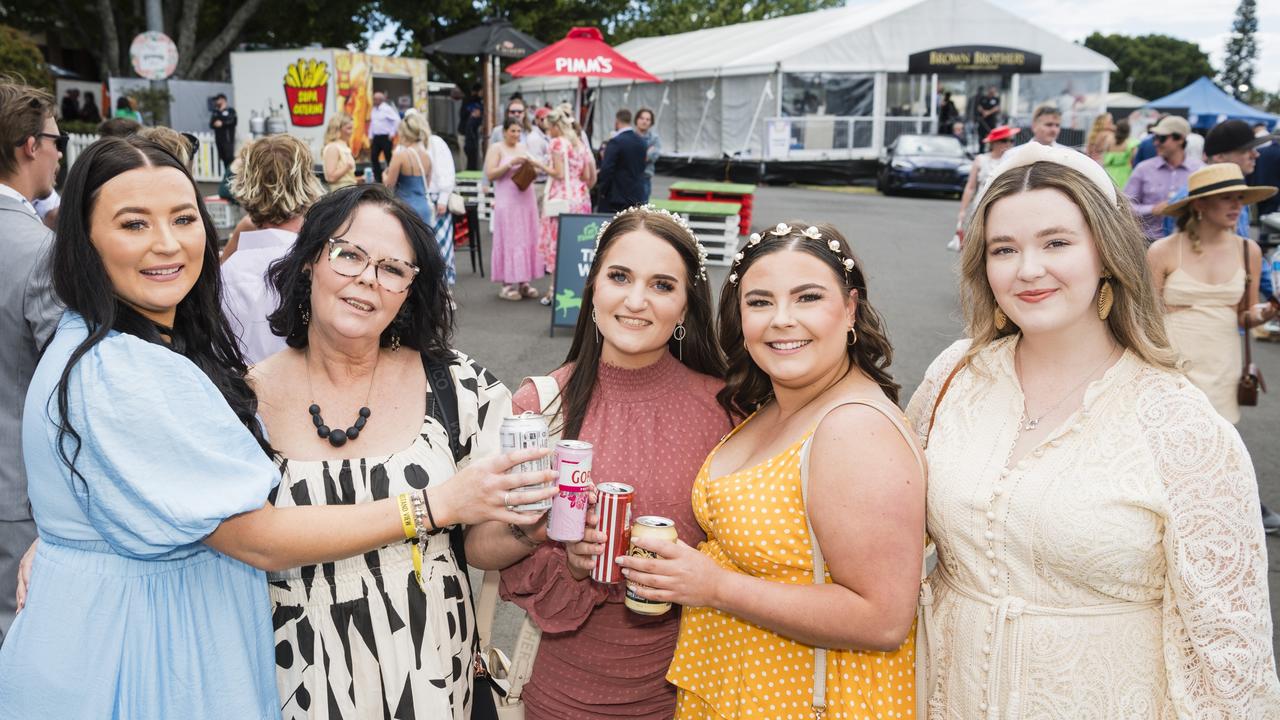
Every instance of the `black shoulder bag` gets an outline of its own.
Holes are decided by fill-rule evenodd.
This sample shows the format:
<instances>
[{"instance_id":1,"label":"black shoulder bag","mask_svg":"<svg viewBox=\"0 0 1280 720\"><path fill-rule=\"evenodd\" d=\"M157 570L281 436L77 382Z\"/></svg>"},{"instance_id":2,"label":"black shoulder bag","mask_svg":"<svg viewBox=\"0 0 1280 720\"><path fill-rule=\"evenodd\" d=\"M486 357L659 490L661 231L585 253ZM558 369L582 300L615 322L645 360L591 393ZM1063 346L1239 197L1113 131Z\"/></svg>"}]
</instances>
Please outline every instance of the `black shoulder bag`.
<instances>
[{"instance_id":1,"label":"black shoulder bag","mask_svg":"<svg viewBox=\"0 0 1280 720\"><path fill-rule=\"evenodd\" d=\"M433 359L424 353L422 357L431 391L428 404L430 415L440 421L447 431L449 445L456 464L462 460L464 452L460 439L461 430L458 415L458 396L448 364ZM497 708L494 699L495 688L489 675L477 658L479 650L479 635L473 637L472 657L474 673L472 687L472 720L498 720ZM461 572L466 574L469 566L466 559L464 530L460 524L450 527L450 543ZM468 600L472 611L473 623L476 614L474 598L469 594Z\"/></svg>"}]
</instances>

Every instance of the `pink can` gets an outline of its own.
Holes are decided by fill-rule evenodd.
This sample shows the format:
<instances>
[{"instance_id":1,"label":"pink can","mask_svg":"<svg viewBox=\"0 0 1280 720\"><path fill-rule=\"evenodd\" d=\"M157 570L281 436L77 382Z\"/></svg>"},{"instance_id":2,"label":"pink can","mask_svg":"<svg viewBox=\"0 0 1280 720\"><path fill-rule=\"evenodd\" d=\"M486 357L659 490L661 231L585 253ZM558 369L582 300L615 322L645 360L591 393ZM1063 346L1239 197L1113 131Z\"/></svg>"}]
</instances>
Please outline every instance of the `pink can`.
<instances>
[{"instance_id":1,"label":"pink can","mask_svg":"<svg viewBox=\"0 0 1280 720\"><path fill-rule=\"evenodd\" d=\"M596 582L608 584L622 583L621 567L615 562L617 557L627 552L630 546L632 505L634 501L635 493L633 486L621 483L608 482L599 484L597 505L598 517L597 529L605 534L605 550L596 559L590 576Z\"/></svg>"},{"instance_id":2,"label":"pink can","mask_svg":"<svg viewBox=\"0 0 1280 720\"><path fill-rule=\"evenodd\" d=\"M547 530L548 538L560 542L575 542L583 540L585 529L585 519L591 482L592 453L593 449L590 443L578 440L561 440L556 445L553 456L553 470L557 471L559 492L553 499Z\"/></svg>"}]
</instances>

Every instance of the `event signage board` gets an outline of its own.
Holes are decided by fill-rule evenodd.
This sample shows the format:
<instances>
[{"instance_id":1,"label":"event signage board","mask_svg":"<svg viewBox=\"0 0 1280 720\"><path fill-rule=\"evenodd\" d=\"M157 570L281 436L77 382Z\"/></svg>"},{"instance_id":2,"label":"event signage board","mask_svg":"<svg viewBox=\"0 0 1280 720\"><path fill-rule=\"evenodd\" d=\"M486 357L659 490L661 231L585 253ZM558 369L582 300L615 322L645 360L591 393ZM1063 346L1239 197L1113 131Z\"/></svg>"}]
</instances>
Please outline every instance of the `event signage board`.
<instances>
[{"instance_id":1,"label":"event signage board","mask_svg":"<svg viewBox=\"0 0 1280 720\"><path fill-rule=\"evenodd\" d=\"M586 279L595 255L596 236L601 226L611 218L609 214L575 214L563 213L558 216L557 251L553 289L552 318L551 331L558 327L575 328L578 321Z\"/></svg>"},{"instance_id":2,"label":"event signage board","mask_svg":"<svg viewBox=\"0 0 1280 720\"><path fill-rule=\"evenodd\" d=\"M915 74L976 72L1010 74L1015 73L1032 74L1041 72L1041 55L1013 48L982 45L963 45L932 49L911 54L909 58L908 72Z\"/></svg>"},{"instance_id":3,"label":"event signage board","mask_svg":"<svg viewBox=\"0 0 1280 720\"><path fill-rule=\"evenodd\" d=\"M148 31L135 36L130 46L130 54L134 71L141 77L151 80L163 80L170 77L176 69L178 61L178 50L172 39L162 32Z\"/></svg>"}]
</instances>

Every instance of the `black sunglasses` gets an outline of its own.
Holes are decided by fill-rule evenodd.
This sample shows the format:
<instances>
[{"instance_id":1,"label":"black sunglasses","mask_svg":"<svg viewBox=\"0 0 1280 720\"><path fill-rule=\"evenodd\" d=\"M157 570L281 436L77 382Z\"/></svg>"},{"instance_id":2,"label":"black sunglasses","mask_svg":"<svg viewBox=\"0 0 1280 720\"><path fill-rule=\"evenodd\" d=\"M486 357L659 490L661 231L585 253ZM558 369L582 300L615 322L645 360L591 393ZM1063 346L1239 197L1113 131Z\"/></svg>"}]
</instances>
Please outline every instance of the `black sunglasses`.
<instances>
[{"instance_id":1,"label":"black sunglasses","mask_svg":"<svg viewBox=\"0 0 1280 720\"><path fill-rule=\"evenodd\" d=\"M65 153L69 142L70 136L66 133L55 134L40 132L31 136L38 138L45 137L53 139L56 149L61 153ZM21 146L25 144L25 138L14 145Z\"/></svg>"},{"instance_id":2,"label":"black sunglasses","mask_svg":"<svg viewBox=\"0 0 1280 720\"><path fill-rule=\"evenodd\" d=\"M1157 143L1161 143L1170 138L1171 138L1175 141L1179 141L1183 139L1182 135L1177 133L1173 133L1168 135L1153 135L1154 141Z\"/></svg>"}]
</instances>

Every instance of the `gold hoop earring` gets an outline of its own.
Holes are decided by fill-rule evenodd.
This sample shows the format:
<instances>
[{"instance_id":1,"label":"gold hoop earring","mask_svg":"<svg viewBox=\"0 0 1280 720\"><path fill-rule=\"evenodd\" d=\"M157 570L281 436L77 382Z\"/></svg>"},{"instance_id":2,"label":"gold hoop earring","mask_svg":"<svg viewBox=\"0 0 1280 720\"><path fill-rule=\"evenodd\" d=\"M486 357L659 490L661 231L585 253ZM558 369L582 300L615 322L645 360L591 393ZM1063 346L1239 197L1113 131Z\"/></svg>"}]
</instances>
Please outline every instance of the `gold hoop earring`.
<instances>
[{"instance_id":1,"label":"gold hoop earring","mask_svg":"<svg viewBox=\"0 0 1280 720\"><path fill-rule=\"evenodd\" d=\"M602 339L601 334L599 330L597 316L594 306L591 311L591 318L595 331L595 335L598 345L602 344Z\"/></svg>"},{"instance_id":2,"label":"gold hoop earring","mask_svg":"<svg viewBox=\"0 0 1280 720\"><path fill-rule=\"evenodd\" d=\"M850 326L849 329L850 336L847 341L847 345L851 347L857 344L858 337L855 326Z\"/></svg>"},{"instance_id":3,"label":"gold hoop earring","mask_svg":"<svg viewBox=\"0 0 1280 720\"><path fill-rule=\"evenodd\" d=\"M681 322L676 325L673 333L673 337L677 342L678 357L681 362L683 362L683 339L687 336L687 331L682 322Z\"/></svg>"},{"instance_id":4,"label":"gold hoop earring","mask_svg":"<svg viewBox=\"0 0 1280 720\"><path fill-rule=\"evenodd\" d=\"M1098 295L1098 315L1099 319L1104 321L1108 318L1113 306L1114 300L1113 288L1109 280L1112 276L1107 272L1103 277L1100 289Z\"/></svg>"},{"instance_id":5,"label":"gold hoop earring","mask_svg":"<svg viewBox=\"0 0 1280 720\"><path fill-rule=\"evenodd\" d=\"M1008 317L998 305L994 312L994 324L997 331L1003 331L1008 327L1009 321Z\"/></svg>"}]
</instances>

